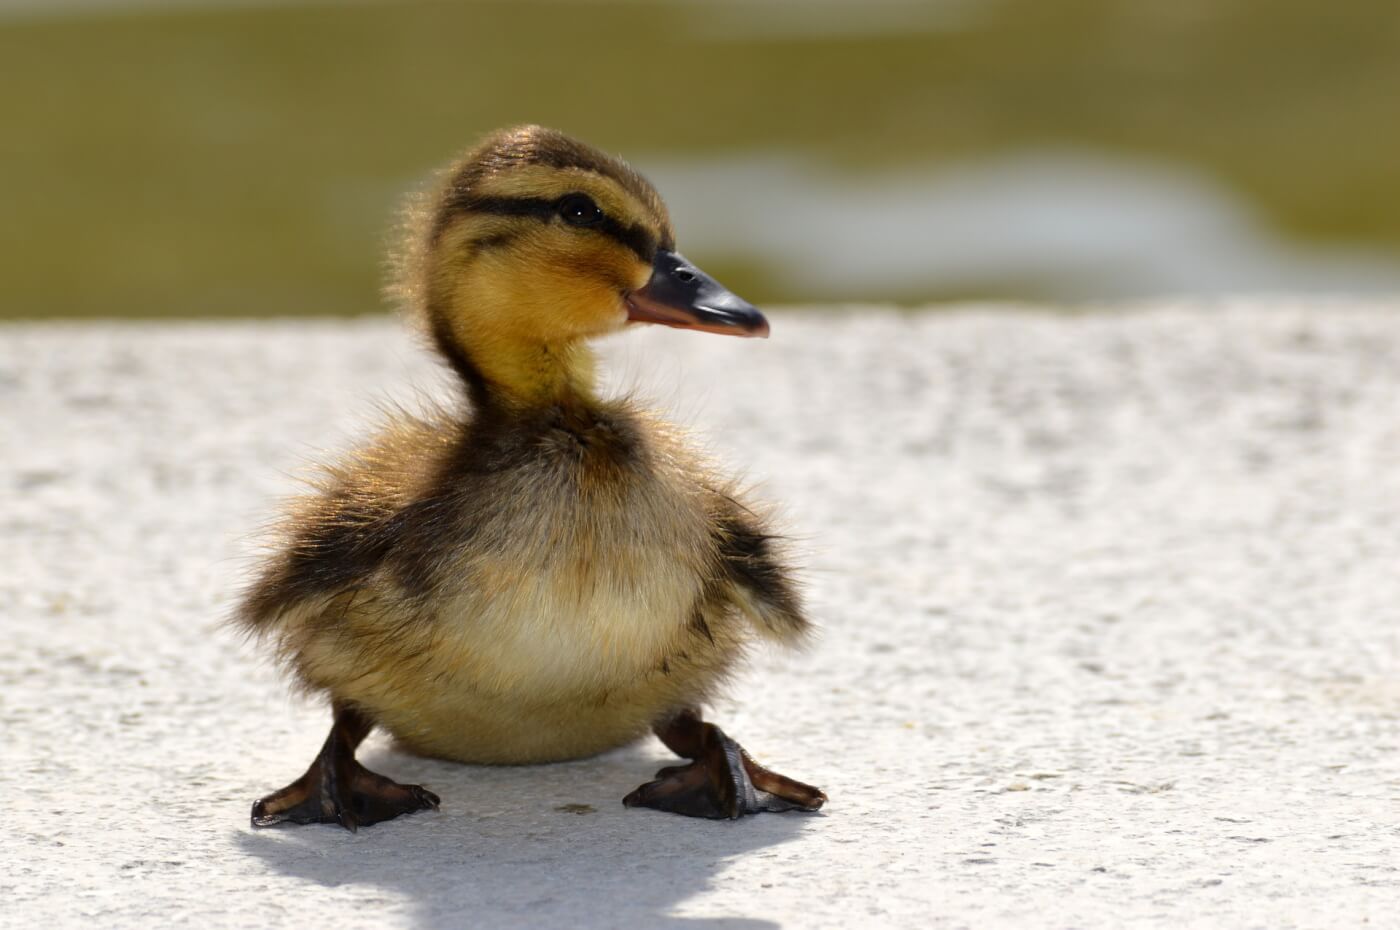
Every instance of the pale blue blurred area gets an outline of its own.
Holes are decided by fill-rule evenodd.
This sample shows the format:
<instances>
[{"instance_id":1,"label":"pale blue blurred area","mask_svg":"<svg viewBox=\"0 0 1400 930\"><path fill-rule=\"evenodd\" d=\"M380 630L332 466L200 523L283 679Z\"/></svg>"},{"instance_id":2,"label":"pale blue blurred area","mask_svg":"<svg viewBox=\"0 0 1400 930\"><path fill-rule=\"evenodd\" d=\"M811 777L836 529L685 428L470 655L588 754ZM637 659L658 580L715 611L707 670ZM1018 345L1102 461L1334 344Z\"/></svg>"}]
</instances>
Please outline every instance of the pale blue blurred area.
<instances>
[{"instance_id":1,"label":"pale blue blurred area","mask_svg":"<svg viewBox=\"0 0 1400 930\"><path fill-rule=\"evenodd\" d=\"M647 161L649 174L666 192L677 214L687 217L687 248L737 261L761 255L779 287L818 288L834 300L857 301L879 294L911 299L942 288L992 293L1006 281L1023 282L1037 293L1078 300L1172 294L1400 292L1400 260L1380 248L1301 245L1278 235L1243 199L1210 178L1177 165L1114 156L1105 152L1034 149L930 170L852 175L786 155L749 155L690 162ZM722 211L712 209L715 190L743 192Z\"/></svg>"}]
</instances>

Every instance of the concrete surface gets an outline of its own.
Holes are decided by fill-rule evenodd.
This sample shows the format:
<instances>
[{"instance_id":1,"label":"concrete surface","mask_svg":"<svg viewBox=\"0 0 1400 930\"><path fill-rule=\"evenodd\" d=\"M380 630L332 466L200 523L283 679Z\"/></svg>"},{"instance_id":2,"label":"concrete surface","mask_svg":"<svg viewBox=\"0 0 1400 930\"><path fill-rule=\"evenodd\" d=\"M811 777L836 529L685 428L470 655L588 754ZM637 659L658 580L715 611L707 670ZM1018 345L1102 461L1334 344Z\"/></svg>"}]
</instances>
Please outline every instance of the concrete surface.
<instances>
[{"instance_id":1,"label":"concrete surface","mask_svg":"<svg viewBox=\"0 0 1400 930\"><path fill-rule=\"evenodd\" d=\"M618 801L666 757L654 742L572 765L490 770L425 761L370 744L370 765L440 792L443 809L348 834L334 827L250 830L250 800L300 773L325 733L326 711L291 699L271 671L220 626L272 504L318 447L342 448L372 416L374 399L436 390L437 372L391 321L0 327L0 708L4 829L0 833L0 925L7 927L1022 927L1395 927L1400 912L1400 305L1273 302L1069 316L974 308L936 315L776 313L769 343L660 331L628 334L608 347L621 380L676 408L780 502L808 552L810 598L825 635L807 655L761 654L715 716L762 760L825 787L832 801L822 814L712 823L623 808Z\"/></svg>"}]
</instances>

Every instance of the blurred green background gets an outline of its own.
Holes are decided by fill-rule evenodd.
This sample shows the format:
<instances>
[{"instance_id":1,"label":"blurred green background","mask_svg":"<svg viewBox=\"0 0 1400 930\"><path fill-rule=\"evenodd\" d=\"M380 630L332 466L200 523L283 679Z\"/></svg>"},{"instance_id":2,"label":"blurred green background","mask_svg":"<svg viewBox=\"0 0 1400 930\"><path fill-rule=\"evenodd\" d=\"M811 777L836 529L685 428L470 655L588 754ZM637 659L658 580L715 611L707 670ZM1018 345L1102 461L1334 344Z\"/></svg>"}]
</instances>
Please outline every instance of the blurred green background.
<instances>
[{"instance_id":1,"label":"blurred green background","mask_svg":"<svg viewBox=\"0 0 1400 930\"><path fill-rule=\"evenodd\" d=\"M1034 0L667 2L223 2L214 0L0 0L0 317L352 314L382 310L383 256L400 198L486 129L525 121L552 124L626 157L653 178L671 203L682 250L755 302L922 301L971 297L1059 300L1249 291L1400 291L1400 3L1389 0Z\"/></svg>"}]
</instances>

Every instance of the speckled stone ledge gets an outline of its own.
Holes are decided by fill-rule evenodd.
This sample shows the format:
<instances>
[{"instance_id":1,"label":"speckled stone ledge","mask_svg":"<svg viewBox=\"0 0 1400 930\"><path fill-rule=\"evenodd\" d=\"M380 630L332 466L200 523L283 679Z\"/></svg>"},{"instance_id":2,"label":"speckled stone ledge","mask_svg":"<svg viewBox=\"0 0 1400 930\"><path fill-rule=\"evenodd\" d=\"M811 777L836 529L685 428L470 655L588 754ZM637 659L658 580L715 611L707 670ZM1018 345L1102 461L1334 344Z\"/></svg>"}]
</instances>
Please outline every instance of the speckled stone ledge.
<instances>
[{"instance_id":1,"label":"speckled stone ledge","mask_svg":"<svg viewBox=\"0 0 1400 930\"><path fill-rule=\"evenodd\" d=\"M299 773L325 732L325 710L290 698L270 668L219 626L273 503L320 448L343 448L372 417L375 402L442 391L442 376L392 321L0 326L0 755L8 814L0 845L0 925L11 927L1075 927L1351 927L1394 923L1400 882L1400 302L1154 306L1073 316L985 306L918 315L867 310L776 312L768 343L662 331L629 333L607 345L614 379L671 408L779 503L807 554L807 585L823 639L805 655L759 654L715 715L757 755L828 790L824 813L709 824L621 807L620 799L666 757L654 743L556 767L478 769L416 759L371 742L371 765L439 792L443 809L348 834L333 828L250 831L251 798Z\"/></svg>"}]
</instances>

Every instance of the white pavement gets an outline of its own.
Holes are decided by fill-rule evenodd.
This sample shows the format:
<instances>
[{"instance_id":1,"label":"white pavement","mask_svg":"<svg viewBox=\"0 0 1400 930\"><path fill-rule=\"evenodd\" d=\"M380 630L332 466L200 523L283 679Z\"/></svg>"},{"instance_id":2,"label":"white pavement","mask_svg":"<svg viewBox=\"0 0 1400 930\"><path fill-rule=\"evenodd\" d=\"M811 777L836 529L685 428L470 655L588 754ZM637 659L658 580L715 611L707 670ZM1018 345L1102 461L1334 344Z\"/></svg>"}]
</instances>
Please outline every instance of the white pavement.
<instances>
[{"instance_id":1,"label":"white pavement","mask_svg":"<svg viewBox=\"0 0 1400 930\"><path fill-rule=\"evenodd\" d=\"M622 808L619 800L667 757L655 742L576 764L477 769L399 755L376 736L365 752L370 766L436 790L443 808L349 834L332 827L250 830L251 799L299 774L325 734L325 709L291 699L270 668L221 627L270 508L317 448L342 448L372 417L375 400L438 390L439 374L392 321L0 326L0 870L1 927L921 927L1030 928L1397 926L1400 907L1400 305L1273 302L1069 316L982 307L929 315L776 313L769 343L667 331L628 333L608 347L622 381L673 407L779 502L808 553L810 601L824 636L806 655L761 654L713 716L761 759L826 788L832 802L820 816L767 815L721 824Z\"/></svg>"}]
</instances>

